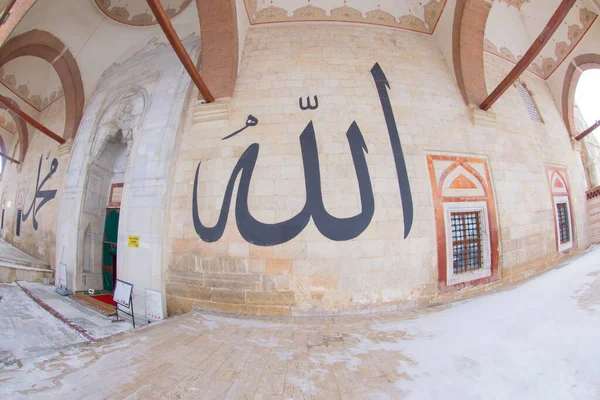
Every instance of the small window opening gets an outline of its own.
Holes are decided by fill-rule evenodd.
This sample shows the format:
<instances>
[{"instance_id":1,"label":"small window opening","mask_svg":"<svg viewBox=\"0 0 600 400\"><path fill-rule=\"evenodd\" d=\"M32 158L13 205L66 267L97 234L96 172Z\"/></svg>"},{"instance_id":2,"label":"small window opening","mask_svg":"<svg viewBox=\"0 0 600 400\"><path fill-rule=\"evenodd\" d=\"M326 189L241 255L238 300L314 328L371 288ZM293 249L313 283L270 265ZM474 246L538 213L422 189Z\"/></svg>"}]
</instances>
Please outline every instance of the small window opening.
<instances>
[{"instance_id":1,"label":"small window opening","mask_svg":"<svg viewBox=\"0 0 600 400\"><path fill-rule=\"evenodd\" d=\"M536 104L533 99L529 91L524 84L517 82L515 84L525 104L527 111L529 114L531 119L538 122L543 122Z\"/></svg>"},{"instance_id":2,"label":"small window opening","mask_svg":"<svg viewBox=\"0 0 600 400\"><path fill-rule=\"evenodd\" d=\"M567 243L571 241L570 234L570 227L568 211L567 204L565 203L558 203L557 206L558 219L559 231L559 239L561 244Z\"/></svg>"},{"instance_id":3,"label":"small window opening","mask_svg":"<svg viewBox=\"0 0 600 400\"><path fill-rule=\"evenodd\" d=\"M22 210L18 208L17 213L16 225L15 234L16 236L20 236L22 214Z\"/></svg>"},{"instance_id":4,"label":"small window opening","mask_svg":"<svg viewBox=\"0 0 600 400\"><path fill-rule=\"evenodd\" d=\"M454 273L462 273L482 268L483 258L481 227L481 213L477 211L468 212L451 212L453 267Z\"/></svg>"},{"instance_id":5,"label":"small window opening","mask_svg":"<svg viewBox=\"0 0 600 400\"><path fill-rule=\"evenodd\" d=\"M4 223L5 209L2 209L2 211L0 221L0 230L3 230L4 228Z\"/></svg>"}]
</instances>

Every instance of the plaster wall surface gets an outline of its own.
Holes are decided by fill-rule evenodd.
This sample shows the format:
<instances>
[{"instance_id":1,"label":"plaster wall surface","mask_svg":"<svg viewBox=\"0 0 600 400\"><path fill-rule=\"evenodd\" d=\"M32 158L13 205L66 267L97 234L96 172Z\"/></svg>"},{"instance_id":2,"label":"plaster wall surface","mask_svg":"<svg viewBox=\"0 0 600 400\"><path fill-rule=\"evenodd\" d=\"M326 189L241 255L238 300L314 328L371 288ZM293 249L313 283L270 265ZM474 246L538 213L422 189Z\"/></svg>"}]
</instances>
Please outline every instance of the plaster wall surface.
<instances>
[{"instance_id":1,"label":"plaster wall surface","mask_svg":"<svg viewBox=\"0 0 600 400\"><path fill-rule=\"evenodd\" d=\"M390 29L329 24L292 25L249 28L240 72L228 119L196 122L188 116L177 154L168 228L169 250L166 290L168 310L171 314L197 308L261 314L297 314L362 313L416 306L457 298L491 288L495 283L439 294L436 231L431 184L426 158L428 154L464 155L485 158L490 170L498 218L501 283L517 280L541 270L557 261L553 206L545 166L553 163L567 168L571 193L576 248L585 248L590 241L585 205L584 176L579 153L574 151L545 81L524 76L546 123L532 122L516 88L510 88L494 107L496 122L486 126L474 125L470 111L465 106L448 65L432 37ZM198 210L201 223L209 228L217 223L228 181L239 158L254 143L259 144L259 153L249 187L248 207L253 218L272 225L298 215L306 201L305 179L299 136L312 120L316 137L325 210L339 219L362 213L355 169L345 133L354 120L358 124L368 149L366 156L376 207L370 224L356 239L335 242L321 235L312 219L298 236L283 244L268 246L251 245L239 234L233 204L222 238L210 243L200 240L193 226L191 205L198 162ZM371 69L378 62L390 83L388 91L407 166L414 207L414 222L408 238L404 239L401 199L386 123ZM511 64L486 54L486 78L489 91L511 70ZM317 96L320 104L316 110L300 110L298 98ZM226 141L220 139L245 126L249 113L260 122Z\"/></svg>"}]
</instances>

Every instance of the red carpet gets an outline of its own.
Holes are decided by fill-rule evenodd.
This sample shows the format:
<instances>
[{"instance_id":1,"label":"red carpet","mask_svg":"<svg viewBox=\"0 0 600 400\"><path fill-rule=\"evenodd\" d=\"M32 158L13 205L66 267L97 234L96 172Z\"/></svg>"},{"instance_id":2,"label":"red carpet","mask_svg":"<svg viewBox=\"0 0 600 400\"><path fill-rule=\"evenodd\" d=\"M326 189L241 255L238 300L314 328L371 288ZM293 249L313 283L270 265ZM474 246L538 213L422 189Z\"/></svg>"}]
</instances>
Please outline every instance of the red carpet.
<instances>
[{"instance_id":1,"label":"red carpet","mask_svg":"<svg viewBox=\"0 0 600 400\"><path fill-rule=\"evenodd\" d=\"M113 300L113 296L111 295L97 295L93 296L90 297L92 297L107 304L114 306L116 306L116 304Z\"/></svg>"}]
</instances>

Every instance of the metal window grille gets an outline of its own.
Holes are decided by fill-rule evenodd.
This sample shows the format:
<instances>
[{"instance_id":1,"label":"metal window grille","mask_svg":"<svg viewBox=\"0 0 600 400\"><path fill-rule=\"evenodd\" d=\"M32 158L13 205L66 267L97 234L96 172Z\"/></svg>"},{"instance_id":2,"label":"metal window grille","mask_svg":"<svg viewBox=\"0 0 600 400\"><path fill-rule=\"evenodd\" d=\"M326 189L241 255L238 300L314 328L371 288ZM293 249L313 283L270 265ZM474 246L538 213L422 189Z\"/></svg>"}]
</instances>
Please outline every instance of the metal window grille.
<instances>
[{"instance_id":1,"label":"metal window grille","mask_svg":"<svg viewBox=\"0 0 600 400\"><path fill-rule=\"evenodd\" d=\"M562 244L570 242L571 238L570 237L570 231L568 211L567 204L565 203L558 203L557 206L559 233L560 243Z\"/></svg>"},{"instance_id":2,"label":"metal window grille","mask_svg":"<svg viewBox=\"0 0 600 400\"><path fill-rule=\"evenodd\" d=\"M451 212L452 239L453 259L453 269L454 273L462 273L482 268L483 260L482 235L481 232L481 211L471 211L467 212Z\"/></svg>"},{"instance_id":3,"label":"metal window grille","mask_svg":"<svg viewBox=\"0 0 600 400\"><path fill-rule=\"evenodd\" d=\"M533 100L528 90L521 84L517 82L516 85L519 92L524 102L531 119L535 121L542 122L542 120L540 116Z\"/></svg>"},{"instance_id":4,"label":"metal window grille","mask_svg":"<svg viewBox=\"0 0 600 400\"><path fill-rule=\"evenodd\" d=\"M20 236L21 224L22 211L20 208L17 212L16 226L15 233L16 236Z\"/></svg>"}]
</instances>

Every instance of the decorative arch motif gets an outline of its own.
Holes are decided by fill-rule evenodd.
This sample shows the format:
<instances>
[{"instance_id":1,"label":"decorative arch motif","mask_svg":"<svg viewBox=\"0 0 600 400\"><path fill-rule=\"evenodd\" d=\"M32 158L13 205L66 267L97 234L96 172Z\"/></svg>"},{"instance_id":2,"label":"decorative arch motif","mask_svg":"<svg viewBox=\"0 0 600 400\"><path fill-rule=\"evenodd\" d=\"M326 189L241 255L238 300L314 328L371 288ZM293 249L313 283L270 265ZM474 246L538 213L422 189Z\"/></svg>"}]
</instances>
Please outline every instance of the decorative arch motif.
<instances>
[{"instance_id":1,"label":"decorative arch motif","mask_svg":"<svg viewBox=\"0 0 600 400\"><path fill-rule=\"evenodd\" d=\"M5 105L0 102L0 109L6 110L11 116L16 124L16 130L19 140L20 151L19 154L19 161L23 162L25 157L26 152L28 148L28 128L26 122L22 119ZM11 99L8 99L13 105L20 109L19 105Z\"/></svg>"},{"instance_id":2,"label":"decorative arch motif","mask_svg":"<svg viewBox=\"0 0 600 400\"><path fill-rule=\"evenodd\" d=\"M71 52L60 39L46 31L35 29L13 37L0 48L0 67L12 60L19 57L26 56L38 57L50 63L58 75L65 95L66 111L66 118L63 138L67 140L75 137L82 117L85 100L82 78L77 62Z\"/></svg>"},{"instance_id":3,"label":"decorative arch motif","mask_svg":"<svg viewBox=\"0 0 600 400\"><path fill-rule=\"evenodd\" d=\"M466 104L480 105L487 96L487 90L484 71L484 44L485 28L492 5L491 0L457 0L454 17L452 42L453 50L453 61L457 83Z\"/></svg>"},{"instance_id":4,"label":"decorative arch motif","mask_svg":"<svg viewBox=\"0 0 600 400\"><path fill-rule=\"evenodd\" d=\"M484 158L443 155L428 155L427 160L433 195L436 225L438 264L438 287L441 293L498 280L499 253L498 246L498 225L495 208L495 201L487 162ZM480 245L484 248L486 263L481 262L481 269L458 275L452 273L453 252L448 249L453 249L454 232L448 221L454 213L463 214L465 212L473 214L475 209L479 213L478 226L485 226L485 238L481 239Z\"/></svg>"},{"instance_id":5,"label":"decorative arch motif","mask_svg":"<svg viewBox=\"0 0 600 400\"><path fill-rule=\"evenodd\" d=\"M571 136L576 136L582 132L577 132L574 121L574 97L578 82L584 71L591 69L600 69L600 54L592 53L587 53L575 57L569 65L565 77L563 84L562 99L562 109L563 119L570 135Z\"/></svg>"},{"instance_id":6,"label":"decorative arch motif","mask_svg":"<svg viewBox=\"0 0 600 400\"><path fill-rule=\"evenodd\" d=\"M556 240L556 253L561 254L569 252L577 248L574 225L573 214L570 192L570 187L566 168L562 166L552 165L545 165L546 172L554 216L553 216ZM568 236L568 240L565 240L564 236Z\"/></svg>"}]
</instances>

